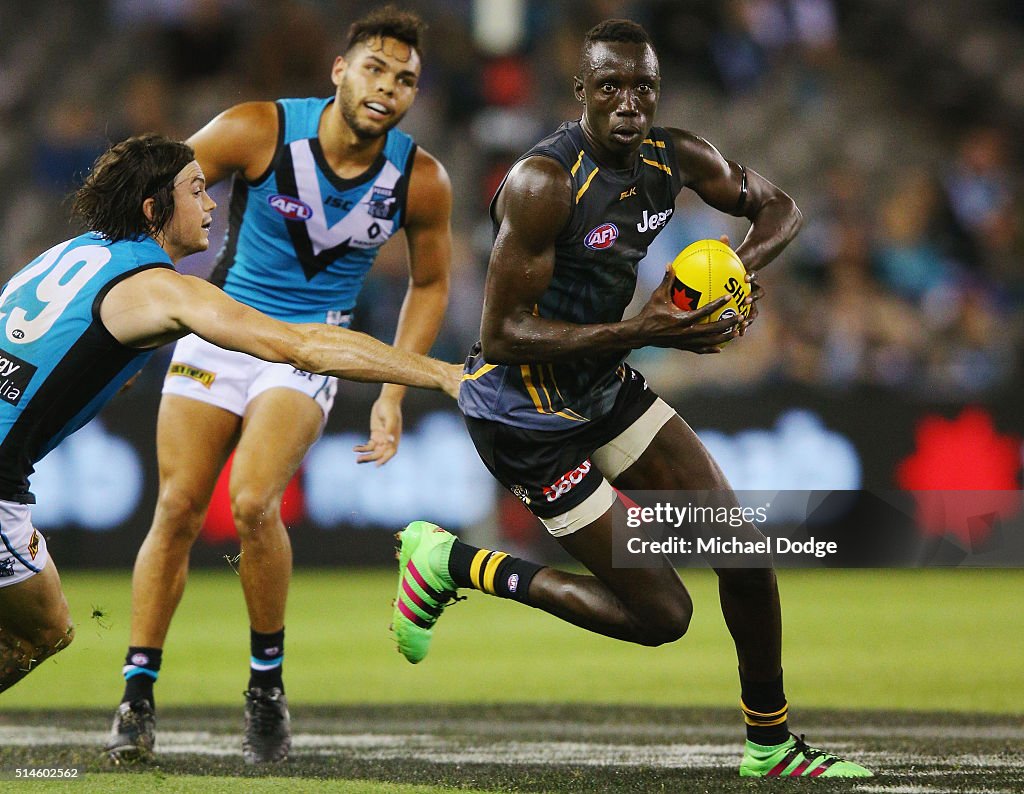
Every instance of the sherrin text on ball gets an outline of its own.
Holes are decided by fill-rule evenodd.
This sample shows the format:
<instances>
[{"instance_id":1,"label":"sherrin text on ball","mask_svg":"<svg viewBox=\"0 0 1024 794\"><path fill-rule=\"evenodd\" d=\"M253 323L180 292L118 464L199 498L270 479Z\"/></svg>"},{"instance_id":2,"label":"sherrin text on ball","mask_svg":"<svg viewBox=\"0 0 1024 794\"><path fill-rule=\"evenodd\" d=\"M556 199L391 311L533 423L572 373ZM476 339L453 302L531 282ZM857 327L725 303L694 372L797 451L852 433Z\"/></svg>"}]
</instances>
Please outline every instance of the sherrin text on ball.
<instances>
[{"instance_id":1,"label":"sherrin text on ball","mask_svg":"<svg viewBox=\"0 0 1024 794\"><path fill-rule=\"evenodd\" d=\"M694 242L677 255L671 265L675 276L672 287L672 300L683 311L693 311L727 294L731 299L721 308L701 321L707 323L730 317L746 318L751 307L745 302L751 290L745 279L746 271L741 260L729 246L717 240L707 239Z\"/></svg>"}]
</instances>

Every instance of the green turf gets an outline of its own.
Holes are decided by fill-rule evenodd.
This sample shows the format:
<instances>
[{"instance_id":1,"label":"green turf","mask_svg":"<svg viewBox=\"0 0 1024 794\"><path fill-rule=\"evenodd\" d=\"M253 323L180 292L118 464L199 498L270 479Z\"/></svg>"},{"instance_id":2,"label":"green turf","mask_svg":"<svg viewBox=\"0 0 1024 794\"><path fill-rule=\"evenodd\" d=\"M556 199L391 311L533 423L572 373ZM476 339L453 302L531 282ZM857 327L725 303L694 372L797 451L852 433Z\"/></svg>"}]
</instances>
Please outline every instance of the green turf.
<instances>
[{"instance_id":1,"label":"green turf","mask_svg":"<svg viewBox=\"0 0 1024 794\"><path fill-rule=\"evenodd\" d=\"M397 703L410 700L441 702L587 702L732 706L737 700L735 656L717 604L716 580L709 571L684 572L697 609L689 634L678 643L650 650L588 634L532 609L478 594L450 608L440 621L429 657L414 667L397 654L387 629L395 581L390 571L307 570L295 574L289 607L285 672L292 703ZM780 571L784 613L787 691L794 708L818 707L1019 712L1024 693L1019 661L1024 657L1024 570ZM129 573L66 573L63 578L79 631L74 644L0 699L0 708L97 706L113 708L120 696L129 618ZM248 628L237 576L228 570L193 573L169 637L157 694L159 704L240 704L247 674Z\"/></svg>"},{"instance_id":2,"label":"green turf","mask_svg":"<svg viewBox=\"0 0 1024 794\"><path fill-rule=\"evenodd\" d=\"M301 779L279 777L245 778L212 775L208 776L188 775L172 776L159 772L129 773L84 773L79 779L64 781L15 781L19 785L41 791L65 791L77 794L135 794L142 792L161 794L191 794L198 791L204 794L279 794L283 792L326 792L330 794L450 794L456 790L463 794L490 794L482 789L455 789L446 786L412 785L359 780Z\"/></svg>"}]
</instances>

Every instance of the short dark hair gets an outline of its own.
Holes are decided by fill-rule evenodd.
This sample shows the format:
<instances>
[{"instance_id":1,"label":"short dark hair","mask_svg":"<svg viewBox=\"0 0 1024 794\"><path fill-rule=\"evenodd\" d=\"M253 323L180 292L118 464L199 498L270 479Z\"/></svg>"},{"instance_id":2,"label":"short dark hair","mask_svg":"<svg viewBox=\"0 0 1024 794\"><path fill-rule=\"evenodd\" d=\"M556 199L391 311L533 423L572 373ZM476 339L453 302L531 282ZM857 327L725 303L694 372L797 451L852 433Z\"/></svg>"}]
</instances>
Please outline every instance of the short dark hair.
<instances>
[{"instance_id":1,"label":"short dark hair","mask_svg":"<svg viewBox=\"0 0 1024 794\"><path fill-rule=\"evenodd\" d=\"M73 199L72 214L82 219L90 230L113 242L125 239L139 240L148 235L159 233L172 218L174 210L173 190L174 177L196 157L190 145L152 132L129 138L112 146L97 158ZM149 221L143 210L143 202L150 197L155 199L154 218Z\"/></svg>"},{"instance_id":2,"label":"short dark hair","mask_svg":"<svg viewBox=\"0 0 1024 794\"><path fill-rule=\"evenodd\" d=\"M392 5L387 5L371 12L350 25L346 47L346 53L356 45L380 37L391 37L406 44L422 55L422 38L427 26L420 16L413 12L401 10Z\"/></svg>"},{"instance_id":3,"label":"short dark hair","mask_svg":"<svg viewBox=\"0 0 1024 794\"><path fill-rule=\"evenodd\" d=\"M594 44L600 42L629 43L644 44L650 47L654 51L654 44L646 30L638 23L625 19L607 19L594 26L586 33L580 54L578 73L581 77L586 70L588 52Z\"/></svg>"}]
</instances>

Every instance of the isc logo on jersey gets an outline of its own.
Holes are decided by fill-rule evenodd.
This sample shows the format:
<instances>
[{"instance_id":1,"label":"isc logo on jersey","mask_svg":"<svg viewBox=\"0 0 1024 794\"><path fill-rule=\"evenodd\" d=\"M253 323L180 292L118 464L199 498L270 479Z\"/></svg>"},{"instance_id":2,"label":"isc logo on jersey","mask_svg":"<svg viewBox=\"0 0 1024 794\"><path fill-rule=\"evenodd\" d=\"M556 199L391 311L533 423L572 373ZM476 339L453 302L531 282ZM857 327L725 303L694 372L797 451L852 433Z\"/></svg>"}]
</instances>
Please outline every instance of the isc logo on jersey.
<instances>
[{"instance_id":1,"label":"isc logo on jersey","mask_svg":"<svg viewBox=\"0 0 1024 794\"><path fill-rule=\"evenodd\" d=\"M605 223L596 227L589 232L584 239L584 245L593 250L601 250L609 248L615 241L619 235L619 231L617 227L614 223Z\"/></svg>"},{"instance_id":2,"label":"isc logo on jersey","mask_svg":"<svg viewBox=\"0 0 1024 794\"><path fill-rule=\"evenodd\" d=\"M282 216L289 220L296 220L305 221L312 217L313 212L310 206L299 199L281 194L275 194L268 198L269 205Z\"/></svg>"}]
</instances>

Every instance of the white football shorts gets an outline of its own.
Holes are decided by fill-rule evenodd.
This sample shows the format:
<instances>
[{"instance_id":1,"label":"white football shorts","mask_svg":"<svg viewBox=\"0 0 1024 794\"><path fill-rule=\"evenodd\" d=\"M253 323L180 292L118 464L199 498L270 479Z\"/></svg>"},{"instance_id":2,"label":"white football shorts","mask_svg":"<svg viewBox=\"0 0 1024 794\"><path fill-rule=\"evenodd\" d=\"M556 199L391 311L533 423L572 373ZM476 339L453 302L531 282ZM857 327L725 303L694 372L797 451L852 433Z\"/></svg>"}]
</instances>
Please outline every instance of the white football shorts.
<instances>
[{"instance_id":1,"label":"white football shorts","mask_svg":"<svg viewBox=\"0 0 1024 794\"><path fill-rule=\"evenodd\" d=\"M25 504L0 500L0 588L20 583L42 571L49 559L45 537L32 525L30 507Z\"/></svg>"},{"instance_id":2,"label":"white football shorts","mask_svg":"<svg viewBox=\"0 0 1024 794\"><path fill-rule=\"evenodd\" d=\"M325 421L330 411L337 391L337 378L301 371L288 364L267 362L244 353L222 349L193 334L179 340L175 347L162 390L164 394L175 394L222 408L243 417L247 405L260 394L270 389L281 387L295 390L307 394L321 407Z\"/></svg>"}]
</instances>

